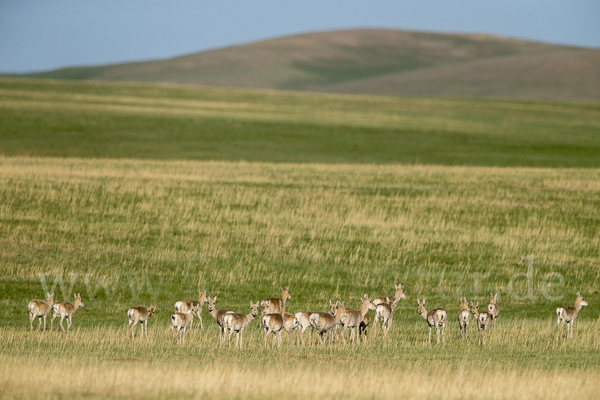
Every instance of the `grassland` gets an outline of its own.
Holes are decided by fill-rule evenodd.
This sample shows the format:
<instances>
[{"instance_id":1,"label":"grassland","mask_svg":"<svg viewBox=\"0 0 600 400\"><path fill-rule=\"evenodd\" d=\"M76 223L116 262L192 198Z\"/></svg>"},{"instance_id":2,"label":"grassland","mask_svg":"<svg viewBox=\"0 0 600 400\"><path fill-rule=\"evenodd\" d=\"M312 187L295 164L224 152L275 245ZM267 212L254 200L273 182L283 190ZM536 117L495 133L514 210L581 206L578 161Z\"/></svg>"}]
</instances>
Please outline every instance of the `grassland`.
<instances>
[{"instance_id":1,"label":"grassland","mask_svg":"<svg viewBox=\"0 0 600 400\"><path fill-rule=\"evenodd\" d=\"M407 398L565 398L575 393L581 398L593 398L599 375L598 217L600 191L598 170L419 166L377 166L227 162L44 159L38 158L3 158L0 165L1 289L3 293L0 338L3 365L0 386L7 397L163 397L169 395L258 398L273 397L360 397L393 398L400 392ZM330 298L343 300L356 307L363 292L373 296L391 292L393 282L403 282L409 298L397 311L394 330L388 338L372 338L366 345L296 348L294 339L286 340L281 350L264 350L256 321L246 335L247 348L240 352L216 347L217 327L205 310L206 332L193 332L185 347L175 344L166 331L172 303L206 288L222 306L246 312L249 301L277 295L279 285L291 285L292 295L288 310L325 310ZM462 294L485 303L489 291L500 292L502 316L485 349L478 348L473 330L468 344L461 344L453 318L447 327L445 346L427 346L427 325L416 313L415 297L427 296L429 304L446 308L454 319ZM44 293L39 274L45 274L48 291L60 273L64 279L64 291L58 283L54 289L60 301L72 292L82 292L86 306L75 315L75 329L71 334L27 332L26 303ZM574 340L556 339L553 314L556 305L572 302L575 291L583 292L591 305L580 313ZM126 339L125 310L132 304L158 303L159 311L150 324L150 340ZM514 274L528 270L521 257L534 254L533 299L521 299L527 291L524 277L515 283L515 298L506 287ZM70 384L61 386L49 373L57 364L78 372ZM442 373L443 394L426 385L415 387L413 382ZM565 285L547 288L542 278L551 271L564 275ZM28 370L47 377L25 388L21 385ZM347 387L363 379L364 384L347 394ZM482 390L479 382L493 375L490 385ZM544 291L564 299L553 301L543 296ZM534 385L522 379L526 377L537 380ZM130 386L131 378L143 381ZM275 376L273 387L265 383ZM502 388L504 378L511 386Z\"/></svg>"},{"instance_id":2,"label":"grassland","mask_svg":"<svg viewBox=\"0 0 600 400\"><path fill-rule=\"evenodd\" d=\"M600 163L600 106L596 103L513 102L485 100L454 100L302 94L298 93L114 84L69 83L46 81L0 80L0 156L25 156L216 160L274 162L361 163L385 163L504 166L563 167L598 167Z\"/></svg>"},{"instance_id":3,"label":"grassland","mask_svg":"<svg viewBox=\"0 0 600 400\"><path fill-rule=\"evenodd\" d=\"M0 81L0 391L2 398L234 398L349 398L466 399L597 398L600 379L600 229L599 108L597 104L378 98L153 86L4 80ZM391 294L395 283L402 283L409 299L401 302L388 338L371 331L366 344L296 347L294 337L285 337L281 349L265 349L257 321L252 322L242 351L217 346L217 326L204 308L205 331L192 330L185 346L175 343L167 327L173 303L205 288L221 307L247 313L250 301L279 295L279 287L290 285L289 311L326 311L329 298L357 308L361 296ZM81 292L85 306L74 315L73 332L28 332L27 302L53 290L59 302ZM486 304L490 292L499 293L501 316L485 347L479 347L473 325L467 343L460 343L455 317L461 296ZM425 296L430 307L445 307L450 317L444 345L427 345L427 325L416 311L416 298ZM580 312L571 341L556 335L554 311L559 304L572 304L576 292L581 292L591 304ZM129 338L125 331L127 307L154 302L159 308L149 324L149 339ZM56 379L63 370L70 374L66 383ZM532 255L532 266L522 257Z\"/></svg>"}]
</instances>

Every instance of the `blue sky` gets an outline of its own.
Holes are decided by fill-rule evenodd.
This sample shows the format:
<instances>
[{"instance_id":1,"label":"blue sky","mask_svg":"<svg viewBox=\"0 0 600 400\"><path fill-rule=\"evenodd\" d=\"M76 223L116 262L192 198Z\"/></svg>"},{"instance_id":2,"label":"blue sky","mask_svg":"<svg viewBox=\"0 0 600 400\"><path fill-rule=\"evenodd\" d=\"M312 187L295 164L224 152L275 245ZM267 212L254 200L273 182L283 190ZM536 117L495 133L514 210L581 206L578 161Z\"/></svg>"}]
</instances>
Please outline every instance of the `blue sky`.
<instances>
[{"instance_id":1,"label":"blue sky","mask_svg":"<svg viewBox=\"0 0 600 400\"><path fill-rule=\"evenodd\" d=\"M163 58L224 46L309 31L364 27L376 27L443 32L483 32L519 38L600 48L600 0L594 0L364 0L306 0L298 1L274 0L219 0L182 0L166 1L144 0L0 0L0 72L24 72L45 70L74 65L93 65Z\"/></svg>"}]
</instances>

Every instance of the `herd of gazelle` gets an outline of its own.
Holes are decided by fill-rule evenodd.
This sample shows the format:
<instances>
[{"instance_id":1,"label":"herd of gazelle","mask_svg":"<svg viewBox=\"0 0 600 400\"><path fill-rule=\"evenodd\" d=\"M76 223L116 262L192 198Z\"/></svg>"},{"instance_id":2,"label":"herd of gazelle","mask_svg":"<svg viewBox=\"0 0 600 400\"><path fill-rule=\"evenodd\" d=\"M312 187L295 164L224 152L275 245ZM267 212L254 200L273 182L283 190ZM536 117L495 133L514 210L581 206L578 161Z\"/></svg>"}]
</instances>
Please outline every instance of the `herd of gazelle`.
<instances>
[{"instance_id":1,"label":"herd of gazelle","mask_svg":"<svg viewBox=\"0 0 600 400\"><path fill-rule=\"evenodd\" d=\"M400 300L406 298L401 285L395 285L395 296L383 296L372 300L365 294L358 309L347 308L343 302L329 300L329 312L298 312L294 314L285 311L287 300L291 299L289 287L281 288L282 294L281 298L269 298L256 303L250 302L250 314L237 313L228 309L217 310L215 304L218 296L208 297L206 291L200 292L198 301L192 300L183 300L175 303L175 311L170 318L170 329L179 335L179 340L184 343L187 330L191 328L195 317L200 320L201 329L204 329L201 314L204 303L208 303L209 313L215 320L219 328L219 340L222 344L227 337L230 347L232 333L236 333L236 346L242 347L244 331L259 313L259 305L262 315L261 322L265 337L265 346L268 346L268 336L273 334L273 345L281 343L284 329L289 335L293 329L297 331L297 343L305 344L304 332L311 327L311 334L316 331L320 344L325 344L328 339L330 343L338 336L337 328L343 325L343 331L339 334L345 344L345 331L350 328L350 342L366 341L366 333L371 321L369 310L375 310L374 328L381 321L383 334L386 336L392 324L393 314ZM51 331L55 317L60 316L60 328L64 331L63 320L67 319L67 332L72 327L72 317L79 308L84 306L81 295L76 292L74 303L64 302L54 303L54 293L47 293L47 300L31 300L28 305L30 328L32 332L35 318L39 319L38 329L41 329L42 319L46 330L46 318L52 310ZM467 330L472 316L476 322L479 335L479 344L485 344L485 333L490 326L494 327L500 311L497 301L497 295L490 294L490 302L485 311L479 312L479 303L471 302L470 311L467 298L461 298L461 309L457 315L461 339L467 339ZM444 330L447 320L447 312L441 308L429 310L425 309L426 299L421 300L417 299L417 311L426 321L429 327L429 343L431 343L432 327L436 329L438 344L440 341L440 331L444 343ZM588 306L588 302L577 292L574 306L561 306L556 309L557 321L557 331L567 324L567 337L572 337L574 319L583 306ZM133 338L135 325L139 323L142 335L147 337L147 321L155 313L156 305L148 307L132 307L127 311L128 327Z\"/></svg>"}]
</instances>

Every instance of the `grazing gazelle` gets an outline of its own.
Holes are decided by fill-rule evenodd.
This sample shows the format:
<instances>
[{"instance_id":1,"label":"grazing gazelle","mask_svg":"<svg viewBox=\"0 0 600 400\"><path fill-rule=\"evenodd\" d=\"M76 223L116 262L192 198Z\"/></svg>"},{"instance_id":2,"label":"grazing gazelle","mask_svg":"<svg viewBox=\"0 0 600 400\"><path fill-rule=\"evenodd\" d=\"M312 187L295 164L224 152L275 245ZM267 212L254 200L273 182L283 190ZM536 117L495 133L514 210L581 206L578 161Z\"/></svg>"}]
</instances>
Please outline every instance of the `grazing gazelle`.
<instances>
[{"instance_id":1,"label":"grazing gazelle","mask_svg":"<svg viewBox=\"0 0 600 400\"><path fill-rule=\"evenodd\" d=\"M171 315L170 322L172 333L175 328L179 336L179 341L185 344L185 338L187 329L190 325L196 315L197 317L198 309L198 305L192 305L192 307L189 311L185 313L181 313L177 312Z\"/></svg>"},{"instance_id":2,"label":"grazing gazelle","mask_svg":"<svg viewBox=\"0 0 600 400\"><path fill-rule=\"evenodd\" d=\"M39 300L33 300L28 303L28 307L30 323L30 330L33 331L33 322L37 317L39 322L38 327L38 331L41 327L43 317L44 323L44 332L46 328L46 317L51 311L54 304L54 292L46 294L47 301Z\"/></svg>"},{"instance_id":3,"label":"grazing gazelle","mask_svg":"<svg viewBox=\"0 0 600 400\"><path fill-rule=\"evenodd\" d=\"M225 337L224 334L223 322L223 318L226 314L233 313L233 311L228 309L224 309L218 310L215 309L215 305L217 298L216 294L213 299L208 298L208 308L209 312L216 322L219 328L219 339L220 343L224 342Z\"/></svg>"},{"instance_id":4,"label":"grazing gazelle","mask_svg":"<svg viewBox=\"0 0 600 400\"><path fill-rule=\"evenodd\" d=\"M557 332L559 327L562 331L562 327L566 322L567 326L567 338L572 337L573 331L573 327L574 321L578 313L583 306L588 306L588 303L578 291L576 297L574 306L561 306L556 309L557 321Z\"/></svg>"},{"instance_id":5,"label":"grazing gazelle","mask_svg":"<svg viewBox=\"0 0 600 400\"><path fill-rule=\"evenodd\" d=\"M393 320L393 313L397 306L400 299L396 299L391 305L387 303L381 303L375 306L372 302L370 305L370 309L375 310L375 322L374 327L376 327L379 320L383 321L382 322L382 330L386 336L392 324Z\"/></svg>"},{"instance_id":6,"label":"grazing gazelle","mask_svg":"<svg viewBox=\"0 0 600 400\"><path fill-rule=\"evenodd\" d=\"M299 312L294 315L295 319L295 324L294 324L297 329L297 345L300 345L300 340L304 346L305 344L304 338L303 336L305 331L309 328L311 328L311 340L314 329L310 323L310 317L314 312Z\"/></svg>"},{"instance_id":7,"label":"grazing gazelle","mask_svg":"<svg viewBox=\"0 0 600 400\"><path fill-rule=\"evenodd\" d=\"M461 298L461 309L458 313L457 318L458 320L461 339L467 339L467 331L468 325L470 321L471 314L469 311L469 307L468 302L466 298Z\"/></svg>"},{"instance_id":8,"label":"grazing gazelle","mask_svg":"<svg viewBox=\"0 0 600 400\"><path fill-rule=\"evenodd\" d=\"M348 316L344 322L344 329L341 334L343 338L346 330L350 327L351 331L350 341L355 342L356 340L360 341L360 332L359 334L360 325L364 320L365 316L368 314L369 308L372 304L372 303L367 294L364 294L361 305L360 309L347 309Z\"/></svg>"},{"instance_id":9,"label":"grazing gazelle","mask_svg":"<svg viewBox=\"0 0 600 400\"><path fill-rule=\"evenodd\" d=\"M475 305L472 301L471 304L471 310L473 314L476 321L479 334L479 345L483 344L485 346L485 332L492 322L492 316L487 311L479 313L478 310L478 301Z\"/></svg>"},{"instance_id":10,"label":"grazing gazelle","mask_svg":"<svg viewBox=\"0 0 600 400\"><path fill-rule=\"evenodd\" d=\"M393 285L395 286L395 292L394 296L383 296L376 298L371 302L376 306L383 303L387 303L391 306L395 301L402 299L407 299L402 287L401 283L397 285ZM379 319L375 318L374 325L374 330L377 326L378 320Z\"/></svg>"},{"instance_id":11,"label":"grazing gazelle","mask_svg":"<svg viewBox=\"0 0 600 400\"><path fill-rule=\"evenodd\" d=\"M490 302L487 307L487 311L490 316L492 317L493 323L493 327L495 330L496 319L498 318L500 309L496 302L497 302L497 298L498 294L492 295L494 294L490 293Z\"/></svg>"},{"instance_id":12,"label":"grazing gazelle","mask_svg":"<svg viewBox=\"0 0 600 400\"><path fill-rule=\"evenodd\" d=\"M277 313L282 314L281 309L286 301L291 298L290 291L289 292L289 286L284 289L280 287L281 291L282 291L282 295L281 299L275 298L265 299L261 301L261 309L264 314L272 314Z\"/></svg>"},{"instance_id":13,"label":"grazing gazelle","mask_svg":"<svg viewBox=\"0 0 600 400\"><path fill-rule=\"evenodd\" d=\"M422 302L417 299L418 307L418 312L427 322L429 326L429 343L431 343L431 331L432 327L435 327L437 335L437 342L439 345L440 337L440 333L439 329L441 326L442 336L442 340L445 344L444 337L444 330L447 319L447 314L445 310L440 308L431 310L425 310L426 299L424 297Z\"/></svg>"},{"instance_id":14,"label":"grazing gazelle","mask_svg":"<svg viewBox=\"0 0 600 400\"><path fill-rule=\"evenodd\" d=\"M60 315L60 325L62 330L65 331L63 325L63 321L66 316L67 320L67 331L69 331L72 324L72 317L79 307L83 307L84 303L82 302L80 294L75 293L75 300L73 304L66 302L58 302L53 305L53 315L51 321L51 332L53 329L53 322L56 317Z\"/></svg>"},{"instance_id":15,"label":"grazing gazelle","mask_svg":"<svg viewBox=\"0 0 600 400\"><path fill-rule=\"evenodd\" d=\"M148 308L140 306L141 307L133 307L128 310L127 314L129 323L128 330L131 329L132 338L134 338L134 328L139 321L141 329L142 337L144 337L144 324L145 326L146 338L147 336L147 327L148 319L152 316L156 309L156 306L151 304Z\"/></svg>"},{"instance_id":16,"label":"grazing gazelle","mask_svg":"<svg viewBox=\"0 0 600 400\"><path fill-rule=\"evenodd\" d=\"M223 324L225 332L229 331L228 339L229 347L231 346L231 336L235 330L236 333L236 348L238 345L238 341L240 349L242 348L243 337L243 333L245 329L250 323L258 314L259 301L255 304L250 300L250 308L251 310L249 314L234 313L226 314L223 318Z\"/></svg>"},{"instance_id":17,"label":"grazing gazelle","mask_svg":"<svg viewBox=\"0 0 600 400\"><path fill-rule=\"evenodd\" d=\"M319 340L323 346L324 344L323 335L327 332L329 332L329 341L331 345L333 329L340 323L343 316L347 314L344 303L340 303L338 302L334 303L330 300L329 302L330 306L330 313L313 313L309 318L311 325L319 334Z\"/></svg>"},{"instance_id":18,"label":"grazing gazelle","mask_svg":"<svg viewBox=\"0 0 600 400\"><path fill-rule=\"evenodd\" d=\"M185 313L189 311L193 305L198 305L198 318L200 322L201 328L203 331L203 322L201 314L204 303L208 302L207 291L199 291L199 297L198 301L192 300L184 300L176 302L174 306L175 311ZM190 324L190 330L193 326L193 319Z\"/></svg>"}]
</instances>

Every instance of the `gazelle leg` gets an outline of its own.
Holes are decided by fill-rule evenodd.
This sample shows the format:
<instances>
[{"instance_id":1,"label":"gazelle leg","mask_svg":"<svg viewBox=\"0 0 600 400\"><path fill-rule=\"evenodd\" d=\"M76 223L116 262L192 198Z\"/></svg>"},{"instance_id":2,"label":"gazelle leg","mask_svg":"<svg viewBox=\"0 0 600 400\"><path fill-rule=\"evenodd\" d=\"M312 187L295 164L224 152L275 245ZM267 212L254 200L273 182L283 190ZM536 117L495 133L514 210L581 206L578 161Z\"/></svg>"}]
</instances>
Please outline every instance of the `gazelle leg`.
<instances>
[{"instance_id":1,"label":"gazelle leg","mask_svg":"<svg viewBox=\"0 0 600 400\"><path fill-rule=\"evenodd\" d=\"M431 330L432 330L431 326L429 326L429 343L431 343Z\"/></svg>"}]
</instances>

